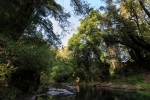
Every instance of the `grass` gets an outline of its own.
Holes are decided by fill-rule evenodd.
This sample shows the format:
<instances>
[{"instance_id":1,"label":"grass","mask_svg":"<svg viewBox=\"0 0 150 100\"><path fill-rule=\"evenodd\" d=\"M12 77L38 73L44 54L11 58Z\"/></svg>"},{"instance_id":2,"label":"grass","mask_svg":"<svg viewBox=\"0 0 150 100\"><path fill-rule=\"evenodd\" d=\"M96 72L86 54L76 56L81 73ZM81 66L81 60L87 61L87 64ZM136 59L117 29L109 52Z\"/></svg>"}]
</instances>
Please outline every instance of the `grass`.
<instances>
[{"instance_id":1,"label":"grass","mask_svg":"<svg viewBox=\"0 0 150 100\"><path fill-rule=\"evenodd\" d=\"M111 82L117 84L122 85L126 84L131 86L135 86L138 88L136 89L141 88L145 90L150 90L150 80L148 81L147 82L148 77L149 76L145 75L138 74L138 75L124 76L125 77L113 78L112 77Z\"/></svg>"},{"instance_id":2,"label":"grass","mask_svg":"<svg viewBox=\"0 0 150 100\"><path fill-rule=\"evenodd\" d=\"M144 81L144 78L143 77L139 75L140 76L133 76L127 77L125 80L128 82L126 83L136 84L140 83Z\"/></svg>"},{"instance_id":3,"label":"grass","mask_svg":"<svg viewBox=\"0 0 150 100\"><path fill-rule=\"evenodd\" d=\"M146 89L150 89L150 83L148 82L143 82L138 84L140 85L138 86L141 86L141 88Z\"/></svg>"}]
</instances>

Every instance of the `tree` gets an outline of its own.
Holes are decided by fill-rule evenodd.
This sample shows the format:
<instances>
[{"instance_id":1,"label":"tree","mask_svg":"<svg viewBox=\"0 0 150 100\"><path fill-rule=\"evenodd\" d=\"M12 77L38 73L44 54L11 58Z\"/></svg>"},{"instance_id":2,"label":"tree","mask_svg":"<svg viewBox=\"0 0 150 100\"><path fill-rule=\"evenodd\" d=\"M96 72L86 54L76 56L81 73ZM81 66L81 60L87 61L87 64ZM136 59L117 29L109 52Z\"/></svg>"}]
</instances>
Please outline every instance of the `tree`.
<instances>
[{"instance_id":1,"label":"tree","mask_svg":"<svg viewBox=\"0 0 150 100\"><path fill-rule=\"evenodd\" d=\"M99 26L99 28L103 34L96 36L99 37L97 38L102 37L106 43L108 47L113 47L117 49L125 48L129 53L131 57L131 59L134 59L134 64L128 64L133 66L137 66L140 68L144 68L148 69L149 64L145 62L147 62L149 58L149 26L148 22L149 10L148 12L149 6L148 8L149 3L148 2L144 2L140 0L139 1L133 0L128 0L124 1L120 0L115 1L109 0L105 0L106 2L106 6L102 7L105 12L103 12L103 16L98 16L97 14L98 19L93 22L100 22L98 26ZM95 42L91 39L88 33L94 33L94 31L91 31L90 28L92 28L92 30L94 30L92 27L93 25L88 28L89 24L84 21L85 25L85 27L82 20L81 24L81 27L78 29L79 33L74 35L72 39L70 39L69 44L69 49L73 51L75 56L79 58L78 59L77 63L80 67L81 62L85 61L91 61L91 48L92 48L91 44L93 43L95 47L97 46ZM87 62L86 62L85 65L88 69L91 63ZM89 15L85 17L85 20L89 19L90 13ZM81 55L86 59L81 59ZM89 23L94 20L88 20L90 22Z\"/></svg>"},{"instance_id":2,"label":"tree","mask_svg":"<svg viewBox=\"0 0 150 100\"><path fill-rule=\"evenodd\" d=\"M128 0L126 1L122 1L119 5L113 2L107 2L107 6L105 7L106 13L106 18L104 26L105 26L105 32L110 34L105 34L105 41L107 41L107 43L119 43L126 46L130 51L131 58L133 58L137 64L137 66L142 67L147 66L144 60L145 58L146 60L149 54L149 32L149 26L147 22L147 18L146 19L145 15L147 16L147 14L142 11L143 8L143 11L145 6L139 6L143 4L143 2L141 1L132 0ZM146 54L147 56L147 57L145 56ZM140 64L138 63L141 62Z\"/></svg>"},{"instance_id":3,"label":"tree","mask_svg":"<svg viewBox=\"0 0 150 100\"><path fill-rule=\"evenodd\" d=\"M73 37L69 40L68 45L69 50L71 50L74 55L74 56L77 60L77 66L82 67L80 66L84 66L84 70L85 70L87 76L87 80L91 80L95 77L94 76L98 77L99 76L104 76L104 74L110 74L106 72L110 69L109 68L109 66L110 65L106 65L107 61L106 59L103 60L102 58L106 56L103 56L103 54L105 51L103 44L104 42L102 36L103 33L100 28L101 20L104 17L101 14L96 11L91 11L87 17L83 20L81 21L81 25L78 29L78 33L73 35ZM94 71L95 69L99 69L99 74L95 75ZM106 70L108 70L107 71L103 71ZM108 68L104 68L107 67L108 67Z\"/></svg>"},{"instance_id":4,"label":"tree","mask_svg":"<svg viewBox=\"0 0 150 100\"><path fill-rule=\"evenodd\" d=\"M65 30L66 27L69 26L69 22L67 20L70 16L70 14L64 10L63 6L59 5L55 0L25 0L27 1L21 0L1 0L0 3L0 16L0 47L3 51L0 55L2 55L0 58L0 62L3 66L8 59L9 60L13 63L12 64L16 70L11 73L11 79L8 81L12 83L12 84L25 92L30 91L30 87L31 87L31 91L34 90L34 86L37 87L40 83L40 76L42 73L46 73L48 75L53 64L49 62L53 62L55 54L55 49L57 49L57 45L60 44L60 40L58 35L56 35L53 31L53 24L50 20L49 18L53 18L57 21L59 22L59 26ZM73 6L75 0L71 0ZM84 4L81 0L78 4ZM1 66L2 69L4 67L2 66ZM9 71L11 72L11 68ZM25 83L29 83L28 85ZM16 84L14 83L19 82ZM23 87L26 86L28 87Z\"/></svg>"},{"instance_id":5,"label":"tree","mask_svg":"<svg viewBox=\"0 0 150 100\"><path fill-rule=\"evenodd\" d=\"M49 41L52 40L53 42L59 39L57 37L53 30L52 22L49 19L49 17L54 17L55 19L55 20L59 21L60 24L59 25L63 28L65 27L67 22L67 18L70 16L69 13L64 12L63 7L55 2L54 0L48 1L50 0L40 0L42 1L37 0L33 1L34 0L28 0L24 1L16 0L11 1L7 0L2 0L0 4L2 5L1 8L1 15L0 22L4 24L0 24L1 28L0 33L15 40L16 40L23 36L32 36L37 34L31 30L35 30L37 31L37 27L39 28L38 30L40 31L44 31L44 33L39 33L44 36L46 35L48 37ZM5 7L8 6L7 8Z\"/></svg>"},{"instance_id":6,"label":"tree","mask_svg":"<svg viewBox=\"0 0 150 100\"><path fill-rule=\"evenodd\" d=\"M56 60L53 66L50 74L51 80L51 81L53 80L55 82L59 83L66 82L70 82L74 80L73 73L74 70L73 70L75 66L72 61L73 61L70 51L68 51L67 47L63 47L65 48L59 49L57 50L56 59Z\"/></svg>"}]
</instances>

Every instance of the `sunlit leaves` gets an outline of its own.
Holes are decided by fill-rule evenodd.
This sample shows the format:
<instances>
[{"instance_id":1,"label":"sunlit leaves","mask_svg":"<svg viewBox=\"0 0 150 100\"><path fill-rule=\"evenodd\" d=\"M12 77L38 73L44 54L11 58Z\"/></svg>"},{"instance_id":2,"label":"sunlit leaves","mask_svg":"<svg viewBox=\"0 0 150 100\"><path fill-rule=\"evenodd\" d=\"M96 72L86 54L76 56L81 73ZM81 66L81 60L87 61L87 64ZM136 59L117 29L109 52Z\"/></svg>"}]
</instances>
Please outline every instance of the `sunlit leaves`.
<instances>
[{"instance_id":1,"label":"sunlit leaves","mask_svg":"<svg viewBox=\"0 0 150 100\"><path fill-rule=\"evenodd\" d=\"M72 77L75 65L73 65L73 60L75 59L72 59L72 55L70 51L68 51L68 48L62 48L62 49L57 51L56 58L55 57L56 61L55 60L54 64L51 70L50 78L56 82L65 82L71 80L72 82Z\"/></svg>"},{"instance_id":2,"label":"sunlit leaves","mask_svg":"<svg viewBox=\"0 0 150 100\"><path fill-rule=\"evenodd\" d=\"M0 83L3 84L7 84L8 82L9 80L10 82L9 78L12 72L15 71L16 67L15 69L14 66L6 64L0 64Z\"/></svg>"}]
</instances>

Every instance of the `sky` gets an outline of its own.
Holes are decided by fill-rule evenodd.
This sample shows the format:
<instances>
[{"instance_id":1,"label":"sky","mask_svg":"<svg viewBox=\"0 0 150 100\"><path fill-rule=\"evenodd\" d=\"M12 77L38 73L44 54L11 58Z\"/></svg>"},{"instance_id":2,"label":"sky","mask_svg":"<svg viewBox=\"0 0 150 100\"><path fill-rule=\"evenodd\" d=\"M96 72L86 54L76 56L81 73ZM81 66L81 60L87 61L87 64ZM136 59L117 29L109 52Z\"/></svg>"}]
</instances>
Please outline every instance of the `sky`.
<instances>
[{"instance_id":1,"label":"sky","mask_svg":"<svg viewBox=\"0 0 150 100\"><path fill-rule=\"evenodd\" d=\"M73 8L70 7L70 0L56 0L56 2L60 4L64 7L66 11L71 13L72 16L67 20L70 22L71 22L72 26L73 27L69 29L69 30L69 34L67 34L60 40L62 40L62 44L63 46L67 46L68 42L68 41L72 36L73 33L77 33L77 27L81 25L80 24L79 17L77 17L73 16ZM102 5L104 4L100 1L102 0L85 0L91 4L91 6L95 6L93 7L98 8ZM60 33L62 31L60 27L58 27L58 22L57 22L53 19L51 19L51 20L53 24L54 32L57 33L55 32ZM74 28L73 29L75 30L70 30L70 29Z\"/></svg>"}]
</instances>

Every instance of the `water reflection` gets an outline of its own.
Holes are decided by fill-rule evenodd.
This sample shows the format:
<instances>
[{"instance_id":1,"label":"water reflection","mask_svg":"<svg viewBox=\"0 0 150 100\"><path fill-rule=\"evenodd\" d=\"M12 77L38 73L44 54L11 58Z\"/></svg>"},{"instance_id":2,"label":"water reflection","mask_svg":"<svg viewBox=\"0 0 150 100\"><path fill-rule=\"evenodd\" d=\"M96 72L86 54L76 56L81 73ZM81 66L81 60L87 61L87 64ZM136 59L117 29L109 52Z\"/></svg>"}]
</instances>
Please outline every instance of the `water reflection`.
<instances>
[{"instance_id":1,"label":"water reflection","mask_svg":"<svg viewBox=\"0 0 150 100\"><path fill-rule=\"evenodd\" d=\"M76 92L79 93L80 92L80 88L78 84L75 85L76 89Z\"/></svg>"},{"instance_id":2,"label":"water reflection","mask_svg":"<svg viewBox=\"0 0 150 100\"><path fill-rule=\"evenodd\" d=\"M57 96L51 97L53 96L45 97L39 97L35 100L150 100L150 92L148 91L143 92L141 91L132 91L118 90L114 90L106 88L97 87L93 87L84 85L76 85L76 89L77 91L75 95L67 96Z\"/></svg>"}]
</instances>

